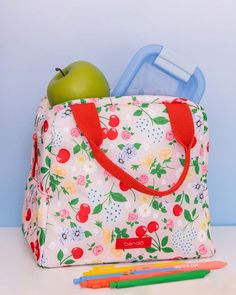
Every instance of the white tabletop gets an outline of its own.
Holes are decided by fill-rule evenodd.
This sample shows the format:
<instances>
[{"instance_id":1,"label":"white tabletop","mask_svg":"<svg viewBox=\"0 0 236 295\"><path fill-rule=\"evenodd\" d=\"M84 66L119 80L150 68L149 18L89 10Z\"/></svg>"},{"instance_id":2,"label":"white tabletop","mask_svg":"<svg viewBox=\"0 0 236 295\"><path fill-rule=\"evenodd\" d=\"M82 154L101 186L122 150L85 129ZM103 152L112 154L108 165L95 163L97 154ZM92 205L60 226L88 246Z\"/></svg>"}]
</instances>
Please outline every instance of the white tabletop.
<instances>
[{"instance_id":1,"label":"white tabletop","mask_svg":"<svg viewBox=\"0 0 236 295\"><path fill-rule=\"evenodd\" d=\"M73 278L81 276L83 272L91 268L91 266L81 267L82 266L64 268L50 269L42 269L36 265L28 248L19 228L0 228L0 294L15 295L61 295L71 295L75 294L86 295L88 294L105 295L115 294L120 295L137 295L141 294L152 295L172 295L199 294L203 295L207 294L212 295L236 295L236 227L213 227L213 237L215 242L217 253L211 260L224 260L230 264L225 268L211 272L205 279L177 282L124 289L104 289L94 290L81 288L72 284Z\"/></svg>"}]
</instances>

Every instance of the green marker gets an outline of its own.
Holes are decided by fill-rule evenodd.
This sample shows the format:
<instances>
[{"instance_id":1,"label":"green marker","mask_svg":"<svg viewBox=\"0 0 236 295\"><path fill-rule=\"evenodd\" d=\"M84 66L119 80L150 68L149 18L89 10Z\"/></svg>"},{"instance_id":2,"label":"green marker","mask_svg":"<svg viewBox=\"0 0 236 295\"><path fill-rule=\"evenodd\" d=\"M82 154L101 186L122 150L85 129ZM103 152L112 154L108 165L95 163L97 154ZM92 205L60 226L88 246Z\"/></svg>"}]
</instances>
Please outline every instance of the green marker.
<instances>
[{"instance_id":1,"label":"green marker","mask_svg":"<svg viewBox=\"0 0 236 295\"><path fill-rule=\"evenodd\" d=\"M112 282L109 284L110 288L123 288L148 285L164 283L178 281L182 281L186 280L197 279L205 277L209 272L210 274L210 270L196 270L198 271L185 272L174 274L163 276L158 276L147 278L140 279L136 280L131 280L115 282Z\"/></svg>"}]
</instances>

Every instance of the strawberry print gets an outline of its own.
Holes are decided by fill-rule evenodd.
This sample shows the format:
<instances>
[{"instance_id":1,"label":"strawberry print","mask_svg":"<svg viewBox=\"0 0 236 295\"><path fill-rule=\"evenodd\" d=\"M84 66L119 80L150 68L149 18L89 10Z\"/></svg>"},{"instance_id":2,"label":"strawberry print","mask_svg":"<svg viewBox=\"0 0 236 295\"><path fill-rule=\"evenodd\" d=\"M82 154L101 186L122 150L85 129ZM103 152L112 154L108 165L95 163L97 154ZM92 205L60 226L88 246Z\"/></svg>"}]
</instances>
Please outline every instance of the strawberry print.
<instances>
[{"instance_id":1,"label":"strawberry print","mask_svg":"<svg viewBox=\"0 0 236 295\"><path fill-rule=\"evenodd\" d=\"M31 169L26 184L24 205L22 215L22 231L38 265L44 267L52 267L102 263L128 262L209 257L215 253L211 234L207 184L209 143L207 117L205 110L199 105L182 98L148 95L150 96L135 96L80 99L51 107L46 97L42 100L37 112L33 133L34 137L33 144L37 138L37 151L38 157L35 173L32 173L35 151L32 147ZM176 139L171 126L165 102L183 104L188 104L193 118L195 137L191 151L190 167L185 181L176 191L165 197L157 197L139 192L132 188L126 179L119 180L97 162L86 137L76 124L70 106L74 104L94 103L100 120L102 140L100 147L104 154L116 165L130 175L144 186L156 190L167 190L177 183L185 164L185 152ZM117 245L126 241L129 246L132 241L148 243L144 248L120 249Z\"/></svg>"}]
</instances>

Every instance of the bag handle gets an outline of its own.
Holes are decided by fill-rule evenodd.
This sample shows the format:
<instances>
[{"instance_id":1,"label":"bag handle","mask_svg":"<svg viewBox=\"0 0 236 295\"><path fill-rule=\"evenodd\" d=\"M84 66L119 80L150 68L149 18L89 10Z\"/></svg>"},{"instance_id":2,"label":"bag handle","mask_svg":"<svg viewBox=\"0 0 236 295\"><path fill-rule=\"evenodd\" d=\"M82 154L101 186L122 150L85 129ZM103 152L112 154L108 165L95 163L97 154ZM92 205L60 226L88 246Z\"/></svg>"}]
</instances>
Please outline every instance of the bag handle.
<instances>
[{"instance_id":1,"label":"bag handle","mask_svg":"<svg viewBox=\"0 0 236 295\"><path fill-rule=\"evenodd\" d=\"M149 195L162 197L170 194L176 191L183 183L187 175L190 164L190 154L194 139L194 127L192 115L188 105L185 103L174 103L164 102L167 109L173 133L177 142L184 148L185 156L185 162L183 170L179 179L170 189L163 191L156 190L146 187L110 160L102 150L100 147L102 143L102 131L98 114L96 107L94 103L76 104L70 106L76 123L80 130L87 139L93 152L94 157L99 164L112 175L128 187Z\"/></svg>"}]
</instances>

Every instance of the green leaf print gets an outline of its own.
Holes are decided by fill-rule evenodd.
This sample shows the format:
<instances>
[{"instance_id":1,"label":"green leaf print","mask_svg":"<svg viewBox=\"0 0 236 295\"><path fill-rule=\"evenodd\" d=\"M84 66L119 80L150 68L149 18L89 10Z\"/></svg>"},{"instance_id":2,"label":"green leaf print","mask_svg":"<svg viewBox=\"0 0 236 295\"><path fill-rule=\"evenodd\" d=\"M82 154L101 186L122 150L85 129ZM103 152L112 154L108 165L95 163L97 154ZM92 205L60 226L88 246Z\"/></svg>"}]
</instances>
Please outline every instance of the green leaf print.
<instances>
[{"instance_id":1,"label":"green leaf print","mask_svg":"<svg viewBox=\"0 0 236 295\"><path fill-rule=\"evenodd\" d=\"M131 253L127 253L126 256L126 260L131 259L132 258L132 254Z\"/></svg>"},{"instance_id":2,"label":"green leaf print","mask_svg":"<svg viewBox=\"0 0 236 295\"><path fill-rule=\"evenodd\" d=\"M159 204L155 199L152 204L152 206L155 210L159 210L160 206L159 208Z\"/></svg>"},{"instance_id":3,"label":"green leaf print","mask_svg":"<svg viewBox=\"0 0 236 295\"><path fill-rule=\"evenodd\" d=\"M139 143L135 143L134 146L137 150L139 150L141 146L141 144Z\"/></svg>"},{"instance_id":4,"label":"green leaf print","mask_svg":"<svg viewBox=\"0 0 236 295\"><path fill-rule=\"evenodd\" d=\"M120 150L124 150L122 149L126 146L123 144L119 144L118 147Z\"/></svg>"},{"instance_id":5,"label":"green leaf print","mask_svg":"<svg viewBox=\"0 0 236 295\"><path fill-rule=\"evenodd\" d=\"M72 199L69 203L70 205L74 206L78 204L79 200L78 198L74 198L76 199Z\"/></svg>"},{"instance_id":6,"label":"green leaf print","mask_svg":"<svg viewBox=\"0 0 236 295\"><path fill-rule=\"evenodd\" d=\"M98 107L96 108L98 113L100 113L102 108L100 107Z\"/></svg>"},{"instance_id":7,"label":"green leaf print","mask_svg":"<svg viewBox=\"0 0 236 295\"><path fill-rule=\"evenodd\" d=\"M187 221L192 222L193 222L193 220L189 211L185 209L184 212L184 216Z\"/></svg>"},{"instance_id":8,"label":"green leaf print","mask_svg":"<svg viewBox=\"0 0 236 295\"><path fill-rule=\"evenodd\" d=\"M162 175L167 173L165 169L161 167L160 163L158 163L155 168L151 170L151 174L154 174L152 175L156 174L158 178L161 178Z\"/></svg>"},{"instance_id":9,"label":"green leaf print","mask_svg":"<svg viewBox=\"0 0 236 295\"><path fill-rule=\"evenodd\" d=\"M110 192L110 194L113 200L117 202L124 202L128 200L120 193Z\"/></svg>"},{"instance_id":10,"label":"green leaf print","mask_svg":"<svg viewBox=\"0 0 236 295\"><path fill-rule=\"evenodd\" d=\"M39 242L40 246L42 246L45 242L45 233L43 229L42 228L40 229Z\"/></svg>"},{"instance_id":11,"label":"green leaf print","mask_svg":"<svg viewBox=\"0 0 236 295\"><path fill-rule=\"evenodd\" d=\"M143 112L142 110L137 110L132 114L135 116L141 116Z\"/></svg>"},{"instance_id":12,"label":"green leaf print","mask_svg":"<svg viewBox=\"0 0 236 295\"><path fill-rule=\"evenodd\" d=\"M41 173L45 174L46 173L50 170L49 169L45 167L41 167Z\"/></svg>"},{"instance_id":13,"label":"green leaf print","mask_svg":"<svg viewBox=\"0 0 236 295\"><path fill-rule=\"evenodd\" d=\"M189 204L190 204L190 199L188 195L186 193L185 196L185 202Z\"/></svg>"},{"instance_id":14,"label":"green leaf print","mask_svg":"<svg viewBox=\"0 0 236 295\"><path fill-rule=\"evenodd\" d=\"M51 159L47 156L45 160L46 166L50 168L51 164Z\"/></svg>"},{"instance_id":15,"label":"green leaf print","mask_svg":"<svg viewBox=\"0 0 236 295\"><path fill-rule=\"evenodd\" d=\"M98 204L93 210L93 214L97 214L101 212L103 208L103 205L102 204Z\"/></svg>"},{"instance_id":16,"label":"green leaf print","mask_svg":"<svg viewBox=\"0 0 236 295\"><path fill-rule=\"evenodd\" d=\"M63 261L62 260L64 256L63 251L60 249L57 254L57 258L59 261Z\"/></svg>"},{"instance_id":17,"label":"green leaf print","mask_svg":"<svg viewBox=\"0 0 236 295\"><path fill-rule=\"evenodd\" d=\"M168 123L169 121L167 118L163 117L155 117L157 118L153 118L153 121L158 125L163 125Z\"/></svg>"},{"instance_id":18,"label":"green leaf print","mask_svg":"<svg viewBox=\"0 0 236 295\"><path fill-rule=\"evenodd\" d=\"M182 194L181 194L177 195L177 196L175 200L175 202L180 202L182 197Z\"/></svg>"},{"instance_id":19,"label":"green leaf print","mask_svg":"<svg viewBox=\"0 0 236 295\"><path fill-rule=\"evenodd\" d=\"M72 222L70 222L70 227L72 228L76 228L77 227L76 223Z\"/></svg>"},{"instance_id":20,"label":"green leaf print","mask_svg":"<svg viewBox=\"0 0 236 295\"><path fill-rule=\"evenodd\" d=\"M167 236L163 238L161 242L161 246L164 247L167 245L168 241L168 236Z\"/></svg>"},{"instance_id":21,"label":"green leaf print","mask_svg":"<svg viewBox=\"0 0 236 295\"><path fill-rule=\"evenodd\" d=\"M185 164L185 159L181 158L179 158L180 163L183 167Z\"/></svg>"},{"instance_id":22,"label":"green leaf print","mask_svg":"<svg viewBox=\"0 0 236 295\"><path fill-rule=\"evenodd\" d=\"M194 217L196 213L196 209L195 207L192 211L192 216Z\"/></svg>"},{"instance_id":23,"label":"green leaf print","mask_svg":"<svg viewBox=\"0 0 236 295\"><path fill-rule=\"evenodd\" d=\"M84 142L82 142L81 147L85 152L87 149L87 144Z\"/></svg>"},{"instance_id":24,"label":"green leaf print","mask_svg":"<svg viewBox=\"0 0 236 295\"><path fill-rule=\"evenodd\" d=\"M76 145L75 145L73 149L73 153L76 154L80 151L80 145L78 144Z\"/></svg>"},{"instance_id":25,"label":"green leaf print","mask_svg":"<svg viewBox=\"0 0 236 295\"><path fill-rule=\"evenodd\" d=\"M141 106L142 108L146 108L149 107L149 103L142 103Z\"/></svg>"},{"instance_id":26,"label":"green leaf print","mask_svg":"<svg viewBox=\"0 0 236 295\"><path fill-rule=\"evenodd\" d=\"M162 251L166 253L169 253L174 252L172 248L168 247L164 247L166 248L162 248Z\"/></svg>"},{"instance_id":27,"label":"green leaf print","mask_svg":"<svg viewBox=\"0 0 236 295\"><path fill-rule=\"evenodd\" d=\"M150 247L152 248L145 248L146 252L151 253L153 253L157 251L157 249Z\"/></svg>"},{"instance_id":28,"label":"green leaf print","mask_svg":"<svg viewBox=\"0 0 236 295\"><path fill-rule=\"evenodd\" d=\"M89 236L93 236L92 235L90 231L84 231L84 234L87 239Z\"/></svg>"}]
</instances>

